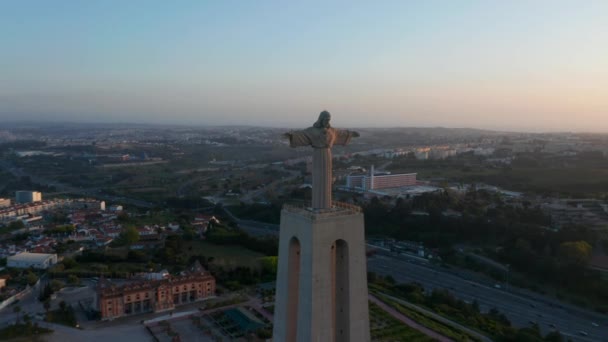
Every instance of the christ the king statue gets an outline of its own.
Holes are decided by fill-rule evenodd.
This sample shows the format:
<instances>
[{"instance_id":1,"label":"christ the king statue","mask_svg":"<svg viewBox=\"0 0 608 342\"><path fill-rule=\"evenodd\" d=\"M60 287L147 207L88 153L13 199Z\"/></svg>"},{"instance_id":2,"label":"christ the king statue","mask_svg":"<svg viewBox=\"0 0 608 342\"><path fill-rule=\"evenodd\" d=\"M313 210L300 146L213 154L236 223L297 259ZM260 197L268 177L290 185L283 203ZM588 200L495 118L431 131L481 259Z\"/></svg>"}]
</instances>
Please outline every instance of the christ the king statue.
<instances>
[{"instance_id":1,"label":"christ the king statue","mask_svg":"<svg viewBox=\"0 0 608 342\"><path fill-rule=\"evenodd\" d=\"M359 133L354 131L344 130L332 128L330 125L331 114L327 111L321 112L317 121L310 127L303 130L287 132L284 136L288 138L291 147L313 146L312 177L312 209L328 209L332 208L332 157L331 149L333 145L347 145L353 137L359 137Z\"/></svg>"}]
</instances>

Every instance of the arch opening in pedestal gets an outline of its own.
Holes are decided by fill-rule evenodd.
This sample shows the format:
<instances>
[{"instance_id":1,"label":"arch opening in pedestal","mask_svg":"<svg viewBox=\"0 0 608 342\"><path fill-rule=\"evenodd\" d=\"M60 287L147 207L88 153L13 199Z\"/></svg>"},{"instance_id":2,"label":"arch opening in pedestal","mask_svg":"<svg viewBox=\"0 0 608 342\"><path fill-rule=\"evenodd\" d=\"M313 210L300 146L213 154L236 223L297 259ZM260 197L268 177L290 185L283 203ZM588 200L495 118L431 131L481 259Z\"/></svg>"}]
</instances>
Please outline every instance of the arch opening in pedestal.
<instances>
[{"instance_id":1,"label":"arch opening in pedestal","mask_svg":"<svg viewBox=\"0 0 608 342\"><path fill-rule=\"evenodd\" d=\"M350 341L350 316L349 318L350 311L349 302L350 304L349 257L348 243L344 240L340 239L335 241L332 246L334 257L332 258L334 263L333 272L333 285L334 337L334 341Z\"/></svg>"},{"instance_id":2,"label":"arch opening in pedestal","mask_svg":"<svg viewBox=\"0 0 608 342\"><path fill-rule=\"evenodd\" d=\"M299 295L300 271L301 247L298 238L294 236L290 239L289 246L288 268L287 307L287 326L286 333L287 341L296 341L297 334Z\"/></svg>"}]
</instances>

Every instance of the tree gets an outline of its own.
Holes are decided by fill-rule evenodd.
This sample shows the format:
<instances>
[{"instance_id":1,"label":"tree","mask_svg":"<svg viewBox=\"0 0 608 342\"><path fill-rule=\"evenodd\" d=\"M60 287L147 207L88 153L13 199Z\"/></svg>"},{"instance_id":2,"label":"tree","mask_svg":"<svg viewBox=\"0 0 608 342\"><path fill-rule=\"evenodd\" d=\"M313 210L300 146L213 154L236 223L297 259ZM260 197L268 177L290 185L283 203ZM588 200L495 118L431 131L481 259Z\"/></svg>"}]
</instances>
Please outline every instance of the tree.
<instances>
[{"instance_id":1,"label":"tree","mask_svg":"<svg viewBox=\"0 0 608 342\"><path fill-rule=\"evenodd\" d=\"M38 279L37 275L30 271L28 271L26 278L28 285L33 286L38 280Z\"/></svg>"},{"instance_id":2,"label":"tree","mask_svg":"<svg viewBox=\"0 0 608 342\"><path fill-rule=\"evenodd\" d=\"M62 263L65 268L65 269L69 269L77 266L77 262L72 258L67 257L63 259Z\"/></svg>"},{"instance_id":3,"label":"tree","mask_svg":"<svg viewBox=\"0 0 608 342\"><path fill-rule=\"evenodd\" d=\"M552 331L546 335L544 339L545 341L554 342L562 342L565 340L559 331Z\"/></svg>"},{"instance_id":4,"label":"tree","mask_svg":"<svg viewBox=\"0 0 608 342\"><path fill-rule=\"evenodd\" d=\"M54 248L56 253L59 254L61 254L67 251L68 247L66 243L65 243L60 242L56 244Z\"/></svg>"},{"instance_id":5,"label":"tree","mask_svg":"<svg viewBox=\"0 0 608 342\"><path fill-rule=\"evenodd\" d=\"M471 306L474 311L478 313L480 312L480 309L479 304L477 300L478 299L475 299L472 304Z\"/></svg>"},{"instance_id":6,"label":"tree","mask_svg":"<svg viewBox=\"0 0 608 342\"><path fill-rule=\"evenodd\" d=\"M45 233L50 235L53 234L57 234L66 235L75 231L75 226L70 224L66 224L62 225L58 225L51 229L46 230Z\"/></svg>"},{"instance_id":7,"label":"tree","mask_svg":"<svg viewBox=\"0 0 608 342\"><path fill-rule=\"evenodd\" d=\"M143 262L148 260L148 256L145 252L137 250L131 250L128 252L127 259L127 260L135 262Z\"/></svg>"},{"instance_id":8,"label":"tree","mask_svg":"<svg viewBox=\"0 0 608 342\"><path fill-rule=\"evenodd\" d=\"M80 280L76 275L70 274L67 279L67 281L69 284L76 285L80 283Z\"/></svg>"},{"instance_id":9,"label":"tree","mask_svg":"<svg viewBox=\"0 0 608 342\"><path fill-rule=\"evenodd\" d=\"M394 285L396 282L394 278L390 275L386 275L384 278L385 281L389 284Z\"/></svg>"},{"instance_id":10,"label":"tree","mask_svg":"<svg viewBox=\"0 0 608 342\"><path fill-rule=\"evenodd\" d=\"M68 223L69 220L66 213L62 212L54 212L51 218L51 219L54 223L63 224Z\"/></svg>"},{"instance_id":11,"label":"tree","mask_svg":"<svg viewBox=\"0 0 608 342\"><path fill-rule=\"evenodd\" d=\"M25 227L24 223L20 220L16 220L18 221L14 221L10 223L9 223L8 227L10 231L21 229Z\"/></svg>"},{"instance_id":12,"label":"tree","mask_svg":"<svg viewBox=\"0 0 608 342\"><path fill-rule=\"evenodd\" d=\"M256 332L257 337L264 340L268 339L272 337L272 331L268 328L259 328Z\"/></svg>"},{"instance_id":13,"label":"tree","mask_svg":"<svg viewBox=\"0 0 608 342\"><path fill-rule=\"evenodd\" d=\"M117 215L117 220L120 222L125 223L130 221L130 217L129 217L128 213L124 212L122 212Z\"/></svg>"},{"instance_id":14,"label":"tree","mask_svg":"<svg viewBox=\"0 0 608 342\"><path fill-rule=\"evenodd\" d=\"M197 235L196 231L192 226L188 225L183 225L183 236L184 240L189 240L187 241L193 240L196 236Z\"/></svg>"},{"instance_id":15,"label":"tree","mask_svg":"<svg viewBox=\"0 0 608 342\"><path fill-rule=\"evenodd\" d=\"M592 250L592 246L585 241L577 241L573 242L565 242L560 244L558 252L561 261L568 265L582 266L586 266L591 256Z\"/></svg>"},{"instance_id":16,"label":"tree","mask_svg":"<svg viewBox=\"0 0 608 342\"><path fill-rule=\"evenodd\" d=\"M139 241L139 233L135 227L131 226L128 226L124 228L120 234L119 238L123 243L127 245L131 245Z\"/></svg>"},{"instance_id":17,"label":"tree","mask_svg":"<svg viewBox=\"0 0 608 342\"><path fill-rule=\"evenodd\" d=\"M261 259L262 268L263 272L268 274L275 275L277 271L278 261L278 257L276 256L266 256Z\"/></svg>"},{"instance_id":18,"label":"tree","mask_svg":"<svg viewBox=\"0 0 608 342\"><path fill-rule=\"evenodd\" d=\"M19 318L19 314L21 311L21 307L18 305L17 305L13 308L13 312L17 314L17 323L19 322L20 316Z\"/></svg>"},{"instance_id":19,"label":"tree","mask_svg":"<svg viewBox=\"0 0 608 342\"><path fill-rule=\"evenodd\" d=\"M53 291L58 291L63 287L63 283L61 281L54 279L50 282L50 286Z\"/></svg>"},{"instance_id":20,"label":"tree","mask_svg":"<svg viewBox=\"0 0 608 342\"><path fill-rule=\"evenodd\" d=\"M536 323L532 325L532 326L519 329L515 337L515 340L518 341L526 342L530 341L531 342L542 341L542 336L541 336L539 327L537 323Z\"/></svg>"},{"instance_id":21,"label":"tree","mask_svg":"<svg viewBox=\"0 0 608 342\"><path fill-rule=\"evenodd\" d=\"M48 282L42 289L41 291L38 299L43 302L50 299L51 296L54 292L51 285Z\"/></svg>"}]
</instances>

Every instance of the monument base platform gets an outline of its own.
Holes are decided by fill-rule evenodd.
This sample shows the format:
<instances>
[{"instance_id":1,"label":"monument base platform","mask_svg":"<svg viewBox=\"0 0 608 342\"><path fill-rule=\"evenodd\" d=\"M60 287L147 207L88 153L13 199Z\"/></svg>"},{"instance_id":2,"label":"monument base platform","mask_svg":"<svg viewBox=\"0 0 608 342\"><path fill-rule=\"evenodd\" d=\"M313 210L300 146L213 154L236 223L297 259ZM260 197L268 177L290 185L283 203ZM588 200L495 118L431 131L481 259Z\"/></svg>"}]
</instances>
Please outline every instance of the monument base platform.
<instances>
[{"instance_id":1,"label":"monument base platform","mask_svg":"<svg viewBox=\"0 0 608 342\"><path fill-rule=\"evenodd\" d=\"M281 213L278 271L277 276L273 341L314 342L341 341L370 342L366 256L363 215L358 207L345 205L324 210L317 210L293 207L285 205Z\"/></svg>"}]
</instances>

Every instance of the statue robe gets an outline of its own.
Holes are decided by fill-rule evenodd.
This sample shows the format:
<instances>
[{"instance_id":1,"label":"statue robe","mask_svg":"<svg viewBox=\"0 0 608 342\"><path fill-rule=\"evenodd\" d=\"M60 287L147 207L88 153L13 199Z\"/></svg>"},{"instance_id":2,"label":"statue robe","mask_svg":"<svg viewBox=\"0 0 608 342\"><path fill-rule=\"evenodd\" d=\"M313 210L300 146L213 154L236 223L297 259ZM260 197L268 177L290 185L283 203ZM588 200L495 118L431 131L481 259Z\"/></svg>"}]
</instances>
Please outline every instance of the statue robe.
<instances>
[{"instance_id":1,"label":"statue robe","mask_svg":"<svg viewBox=\"0 0 608 342\"><path fill-rule=\"evenodd\" d=\"M313 146L312 177L312 207L315 209L328 209L332 208L332 185L333 181L332 172L332 157L331 148L334 144L339 145L347 145L353 136L353 132L347 130L343 130L332 128L322 128L310 127L304 130L289 132L290 147Z\"/></svg>"}]
</instances>

